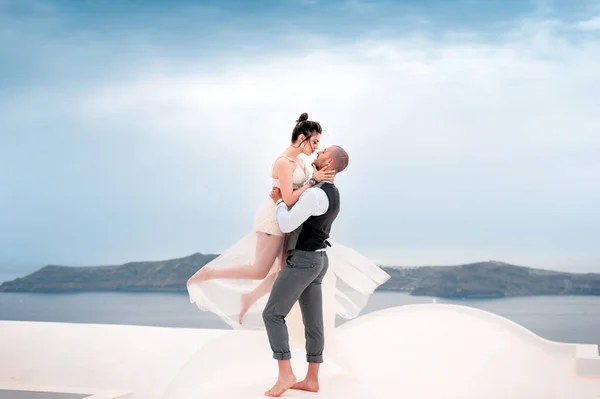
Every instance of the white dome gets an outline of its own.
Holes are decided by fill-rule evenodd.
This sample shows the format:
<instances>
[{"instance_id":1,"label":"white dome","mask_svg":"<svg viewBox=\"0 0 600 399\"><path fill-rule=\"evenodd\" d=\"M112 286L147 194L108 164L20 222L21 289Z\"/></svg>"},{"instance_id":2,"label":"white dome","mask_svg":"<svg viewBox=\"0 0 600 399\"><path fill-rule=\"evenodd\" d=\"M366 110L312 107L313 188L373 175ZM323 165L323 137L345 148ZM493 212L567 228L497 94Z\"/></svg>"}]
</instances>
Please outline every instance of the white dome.
<instances>
[{"instance_id":1,"label":"white dome","mask_svg":"<svg viewBox=\"0 0 600 399\"><path fill-rule=\"evenodd\" d=\"M576 346L548 341L532 333L519 325L499 316L473 308L450 305L412 305L388 309L369 314L347 323L339 330L340 345L348 346L364 342L348 357L364 385L374 387L375 397L386 398L501 398L545 399L550 398L596 398L600 393L600 368L594 380L577 375ZM596 368L600 365L596 347L592 346L596 353Z\"/></svg>"}]
</instances>

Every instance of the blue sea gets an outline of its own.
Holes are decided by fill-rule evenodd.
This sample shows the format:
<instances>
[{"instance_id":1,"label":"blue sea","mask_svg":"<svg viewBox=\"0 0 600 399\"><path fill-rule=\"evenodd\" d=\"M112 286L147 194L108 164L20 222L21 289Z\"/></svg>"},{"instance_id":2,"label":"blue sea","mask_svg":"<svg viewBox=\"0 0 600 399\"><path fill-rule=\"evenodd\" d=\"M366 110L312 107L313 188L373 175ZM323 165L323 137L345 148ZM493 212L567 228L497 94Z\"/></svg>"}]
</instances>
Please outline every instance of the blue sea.
<instances>
[{"instance_id":1,"label":"blue sea","mask_svg":"<svg viewBox=\"0 0 600 399\"><path fill-rule=\"evenodd\" d=\"M53 294L29 293L0 293L0 320L18 320L87 323L124 324L156 326L204 328L230 328L213 314L200 311L190 302L186 293L132 293L102 292L100 293L75 293ZM477 300L452 300L436 299L437 303L451 303L483 309L517 322L540 336L550 340L562 342L596 344L600 346L600 296L537 296L513 298ZM405 292L375 292L363 312L367 313L386 308L401 305L432 302L432 297L413 297Z\"/></svg>"}]
</instances>

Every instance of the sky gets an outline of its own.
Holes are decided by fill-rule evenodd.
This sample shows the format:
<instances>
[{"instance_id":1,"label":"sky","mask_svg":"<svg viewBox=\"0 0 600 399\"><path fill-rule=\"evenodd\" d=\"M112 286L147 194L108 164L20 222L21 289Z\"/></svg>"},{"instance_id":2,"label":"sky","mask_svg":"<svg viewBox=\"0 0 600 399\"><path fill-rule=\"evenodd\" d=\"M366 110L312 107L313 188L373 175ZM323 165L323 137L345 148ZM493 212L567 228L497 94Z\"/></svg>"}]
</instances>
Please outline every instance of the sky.
<instances>
[{"instance_id":1,"label":"sky","mask_svg":"<svg viewBox=\"0 0 600 399\"><path fill-rule=\"evenodd\" d=\"M289 143L295 119L304 111L325 128L321 146L340 144L350 153L351 164L336 180L342 196L342 209L332 231L333 239L384 265L447 265L493 260L526 266L578 272L600 272L600 2L584 1L359 1L284 0L276 1L88 1L0 0L0 273L26 273L48 264L83 266L176 258L195 253L220 253L251 230L254 213L270 191L270 166Z\"/></svg>"}]
</instances>

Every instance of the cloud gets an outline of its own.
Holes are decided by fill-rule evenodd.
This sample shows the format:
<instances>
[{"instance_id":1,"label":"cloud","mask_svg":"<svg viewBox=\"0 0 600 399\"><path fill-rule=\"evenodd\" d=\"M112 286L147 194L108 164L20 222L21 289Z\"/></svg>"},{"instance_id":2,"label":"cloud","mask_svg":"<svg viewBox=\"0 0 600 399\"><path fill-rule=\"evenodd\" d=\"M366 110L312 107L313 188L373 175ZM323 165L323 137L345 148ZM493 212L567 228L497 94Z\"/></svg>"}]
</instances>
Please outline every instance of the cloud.
<instances>
[{"instance_id":1,"label":"cloud","mask_svg":"<svg viewBox=\"0 0 600 399\"><path fill-rule=\"evenodd\" d=\"M594 31L599 30L600 30L600 16L596 16L596 17L583 21L577 22L576 27L582 30Z\"/></svg>"},{"instance_id":2,"label":"cloud","mask_svg":"<svg viewBox=\"0 0 600 399\"><path fill-rule=\"evenodd\" d=\"M324 144L342 144L351 155L351 167L338 178L344 198L343 216L336 224L337 239L382 262L402 264L456 263L490 258L529 265L588 270L599 267L596 246L600 237L599 188L591 182L600 180L597 98L600 87L600 43L593 37L574 41L557 33L561 25L548 19L520 23L500 40L488 43L474 35L439 42L419 34L350 40L332 45L329 38L314 34L310 50L276 46L251 54L224 51L206 58L192 53L184 58L153 49L133 63L127 57L95 68L86 57L103 48L109 54L114 44L90 45L84 49L76 42L56 50L71 54L74 48L81 51L72 68L93 67L94 77L85 82L31 84L0 99L0 118L3 122L3 168L14 168L4 183L13 189L0 203L21 210L10 221L17 250L35 249L41 257L59 259L64 263L105 263L183 255L194 251L215 252L225 249L251 227L252 213L268 192L270 165L287 144L294 121L302 111L325 126Z\"/></svg>"}]
</instances>

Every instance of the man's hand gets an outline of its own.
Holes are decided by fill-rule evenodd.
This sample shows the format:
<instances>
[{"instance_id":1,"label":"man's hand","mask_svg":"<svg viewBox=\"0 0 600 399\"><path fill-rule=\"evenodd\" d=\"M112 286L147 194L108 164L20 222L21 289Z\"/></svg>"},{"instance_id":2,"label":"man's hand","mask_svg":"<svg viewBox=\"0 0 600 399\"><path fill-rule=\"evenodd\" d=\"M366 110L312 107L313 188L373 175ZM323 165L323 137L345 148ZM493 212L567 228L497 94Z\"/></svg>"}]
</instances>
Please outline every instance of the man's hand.
<instances>
[{"instance_id":1,"label":"man's hand","mask_svg":"<svg viewBox=\"0 0 600 399\"><path fill-rule=\"evenodd\" d=\"M274 187L271 192L270 196L273 200L275 203L282 198L281 190L277 187Z\"/></svg>"}]
</instances>

